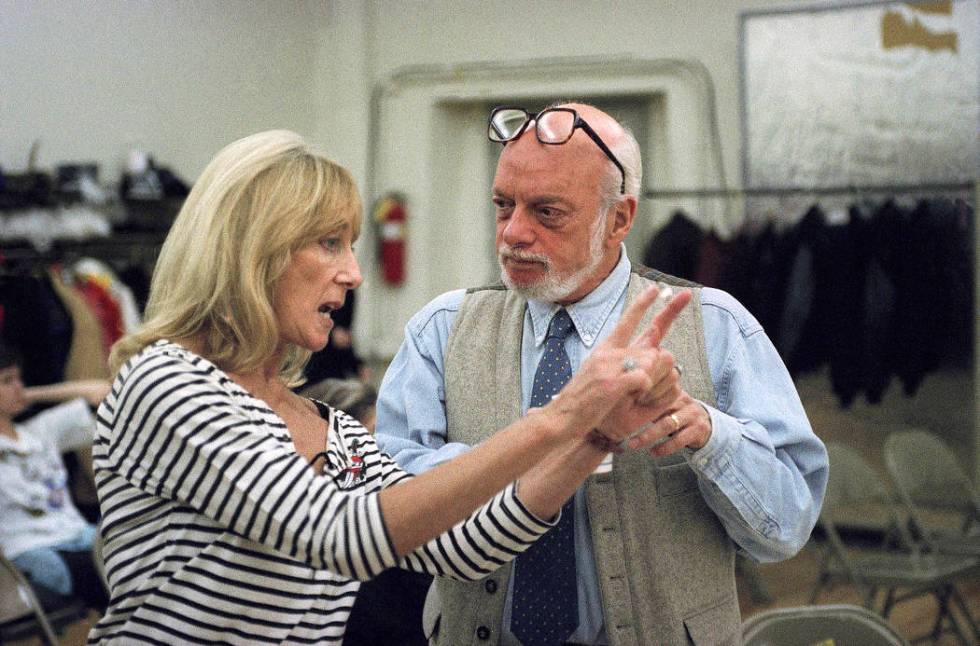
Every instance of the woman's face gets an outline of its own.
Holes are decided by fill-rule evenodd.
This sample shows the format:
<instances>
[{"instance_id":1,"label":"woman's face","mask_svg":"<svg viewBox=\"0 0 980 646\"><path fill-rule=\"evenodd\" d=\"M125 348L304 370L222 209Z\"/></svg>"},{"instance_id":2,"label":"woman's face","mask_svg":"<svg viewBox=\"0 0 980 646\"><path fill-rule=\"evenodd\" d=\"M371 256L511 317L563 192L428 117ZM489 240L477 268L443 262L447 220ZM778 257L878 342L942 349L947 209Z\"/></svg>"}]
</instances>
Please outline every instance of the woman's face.
<instances>
[{"instance_id":1,"label":"woman's face","mask_svg":"<svg viewBox=\"0 0 980 646\"><path fill-rule=\"evenodd\" d=\"M346 225L336 231L295 251L284 273L277 283L274 298L274 307L280 331L280 341L293 344L311 351L318 351L326 345L332 328L331 312L344 305L347 291L361 285L362 277L353 252L350 227Z\"/></svg>"}]
</instances>

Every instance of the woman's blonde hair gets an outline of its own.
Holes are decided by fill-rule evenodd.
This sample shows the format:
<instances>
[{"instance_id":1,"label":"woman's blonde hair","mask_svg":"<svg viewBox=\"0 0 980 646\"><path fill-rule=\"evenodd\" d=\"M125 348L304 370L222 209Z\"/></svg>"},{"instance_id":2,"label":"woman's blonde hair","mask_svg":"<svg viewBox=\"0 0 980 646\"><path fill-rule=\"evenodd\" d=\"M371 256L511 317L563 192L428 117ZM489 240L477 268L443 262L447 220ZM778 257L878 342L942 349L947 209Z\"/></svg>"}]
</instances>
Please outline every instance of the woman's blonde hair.
<instances>
[{"instance_id":1,"label":"woman's blonde hair","mask_svg":"<svg viewBox=\"0 0 980 646\"><path fill-rule=\"evenodd\" d=\"M244 372L258 368L281 348L280 333L274 311L274 289L296 249L347 226L355 240L360 230L362 204L350 172L311 149L297 133L276 129L243 138L222 149L203 171L182 207L162 247L154 271L143 325L138 331L119 340L112 349L109 365L114 373L128 358L159 339L193 339L195 350L227 372ZM286 347L280 372L288 384L296 386L310 352L292 345Z\"/></svg>"}]
</instances>

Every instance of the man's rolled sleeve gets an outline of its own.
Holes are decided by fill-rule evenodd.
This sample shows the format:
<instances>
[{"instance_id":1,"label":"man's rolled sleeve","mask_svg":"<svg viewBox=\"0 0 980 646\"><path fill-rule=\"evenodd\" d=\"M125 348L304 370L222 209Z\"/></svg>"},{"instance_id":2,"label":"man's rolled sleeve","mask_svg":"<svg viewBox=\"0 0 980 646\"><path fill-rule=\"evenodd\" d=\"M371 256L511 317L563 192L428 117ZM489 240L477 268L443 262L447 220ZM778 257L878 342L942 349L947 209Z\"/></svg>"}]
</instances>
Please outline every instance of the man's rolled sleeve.
<instances>
[{"instance_id":1,"label":"man's rolled sleeve","mask_svg":"<svg viewBox=\"0 0 980 646\"><path fill-rule=\"evenodd\" d=\"M719 290L704 289L701 295L710 366L718 407L706 406L712 423L712 436L704 447L687 455L690 463L698 474L704 496L743 551L759 561L783 560L797 553L807 540L819 514L827 479L827 454L822 442L814 435L792 381L780 357L759 324L736 300Z\"/></svg>"},{"instance_id":2,"label":"man's rolled sleeve","mask_svg":"<svg viewBox=\"0 0 980 646\"><path fill-rule=\"evenodd\" d=\"M382 382L377 403L377 441L382 450L391 455L402 468L417 475L470 449L466 444L447 442L447 425L445 409L444 366L443 350L465 291L457 290L439 296L412 317L405 329L405 339L387 371Z\"/></svg>"}]
</instances>

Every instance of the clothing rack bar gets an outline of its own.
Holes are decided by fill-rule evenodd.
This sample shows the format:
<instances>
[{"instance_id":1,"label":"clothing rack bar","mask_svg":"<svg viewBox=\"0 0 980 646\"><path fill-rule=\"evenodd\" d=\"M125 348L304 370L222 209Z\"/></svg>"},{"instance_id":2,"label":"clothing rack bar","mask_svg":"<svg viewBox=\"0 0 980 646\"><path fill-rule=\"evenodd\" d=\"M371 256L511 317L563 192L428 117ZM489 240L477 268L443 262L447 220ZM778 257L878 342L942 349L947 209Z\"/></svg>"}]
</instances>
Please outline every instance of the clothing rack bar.
<instances>
[{"instance_id":1,"label":"clothing rack bar","mask_svg":"<svg viewBox=\"0 0 980 646\"><path fill-rule=\"evenodd\" d=\"M643 191L642 199L689 198L725 198L748 197L783 197L801 195L827 196L848 195L930 193L941 193L973 191L976 185L975 181L962 183L940 183L881 185L856 185L813 187L757 187L734 189L648 189Z\"/></svg>"},{"instance_id":2,"label":"clothing rack bar","mask_svg":"<svg viewBox=\"0 0 980 646\"><path fill-rule=\"evenodd\" d=\"M91 257L106 261L125 261L138 264L152 264L157 258L164 239L164 232L120 232L107 237L93 237L85 239L55 239L49 248L42 250L37 249L25 240L0 240L0 264L29 263L36 264L50 262L69 261L83 257Z\"/></svg>"}]
</instances>

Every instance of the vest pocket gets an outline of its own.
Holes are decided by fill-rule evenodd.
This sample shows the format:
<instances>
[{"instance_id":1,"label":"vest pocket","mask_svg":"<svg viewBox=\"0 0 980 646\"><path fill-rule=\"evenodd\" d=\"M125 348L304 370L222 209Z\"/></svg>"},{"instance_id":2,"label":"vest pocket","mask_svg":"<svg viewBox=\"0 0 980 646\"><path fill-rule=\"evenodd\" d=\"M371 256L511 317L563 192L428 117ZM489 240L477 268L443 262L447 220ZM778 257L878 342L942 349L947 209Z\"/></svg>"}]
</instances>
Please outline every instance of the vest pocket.
<instances>
[{"instance_id":1,"label":"vest pocket","mask_svg":"<svg viewBox=\"0 0 980 646\"><path fill-rule=\"evenodd\" d=\"M729 599L721 603L700 611L695 614L684 618L683 622L686 630L689 643L699 646L704 645L725 645L741 643L738 634L740 627L740 615L737 608Z\"/></svg>"},{"instance_id":2,"label":"vest pocket","mask_svg":"<svg viewBox=\"0 0 980 646\"><path fill-rule=\"evenodd\" d=\"M655 472L658 496L663 497L677 496L697 490L697 477L693 470L682 456L675 454L658 461Z\"/></svg>"}]
</instances>

